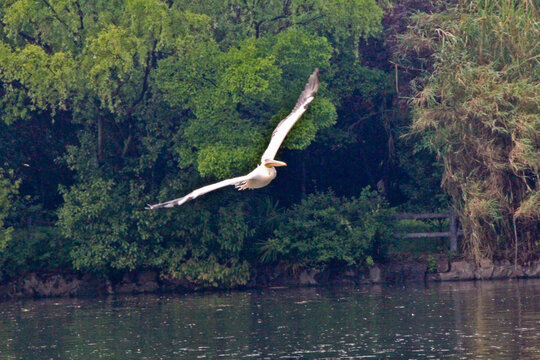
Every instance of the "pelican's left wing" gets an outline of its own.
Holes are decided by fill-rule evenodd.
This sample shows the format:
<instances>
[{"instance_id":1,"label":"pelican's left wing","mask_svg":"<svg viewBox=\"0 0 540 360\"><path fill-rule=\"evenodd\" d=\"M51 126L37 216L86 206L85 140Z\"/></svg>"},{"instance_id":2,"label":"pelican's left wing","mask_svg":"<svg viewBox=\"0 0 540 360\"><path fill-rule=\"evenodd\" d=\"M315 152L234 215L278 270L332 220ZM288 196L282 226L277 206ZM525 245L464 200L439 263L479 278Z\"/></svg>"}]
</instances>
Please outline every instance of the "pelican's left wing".
<instances>
[{"instance_id":1,"label":"pelican's left wing","mask_svg":"<svg viewBox=\"0 0 540 360\"><path fill-rule=\"evenodd\" d=\"M149 205L145 208L151 210L161 208L170 208L175 206L180 205L199 196L226 186L238 184L237 188L242 188L241 183L250 179L249 173L248 175L233 178L224 180L220 182L214 184L208 185L193 191L183 197L157 204Z\"/></svg>"},{"instance_id":2,"label":"pelican's left wing","mask_svg":"<svg viewBox=\"0 0 540 360\"><path fill-rule=\"evenodd\" d=\"M295 106L290 114L278 124L272 135L270 142L261 159L262 162L267 159L274 159L280 146L288 133L297 121L306 110L308 105L310 104L319 88L319 70L315 69L314 73L309 78L304 90L300 95Z\"/></svg>"}]
</instances>

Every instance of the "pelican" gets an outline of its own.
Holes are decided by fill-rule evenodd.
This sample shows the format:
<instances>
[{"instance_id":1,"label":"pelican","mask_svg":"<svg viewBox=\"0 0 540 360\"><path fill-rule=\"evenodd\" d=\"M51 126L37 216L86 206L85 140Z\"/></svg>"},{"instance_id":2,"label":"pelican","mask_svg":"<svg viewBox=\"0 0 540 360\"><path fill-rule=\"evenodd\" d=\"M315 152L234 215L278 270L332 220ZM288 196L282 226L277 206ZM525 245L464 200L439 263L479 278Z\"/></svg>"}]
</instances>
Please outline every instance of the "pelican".
<instances>
[{"instance_id":1,"label":"pelican","mask_svg":"<svg viewBox=\"0 0 540 360\"><path fill-rule=\"evenodd\" d=\"M261 163L255 169L245 176L241 176L228 179L209 185L200 188L180 198L153 205L148 205L146 209L170 208L181 205L202 195L226 186L234 185L236 189L240 190L261 188L266 186L276 177L277 173L275 167L286 166L285 162L279 161L274 159L281 145L289 131L300 118L314 98L315 95L319 88L319 70L315 69L314 73L310 76L306 85L291 113L285 119L281 120L273 132L269 145L261 157Z\"/></svg>"}]
</instances>

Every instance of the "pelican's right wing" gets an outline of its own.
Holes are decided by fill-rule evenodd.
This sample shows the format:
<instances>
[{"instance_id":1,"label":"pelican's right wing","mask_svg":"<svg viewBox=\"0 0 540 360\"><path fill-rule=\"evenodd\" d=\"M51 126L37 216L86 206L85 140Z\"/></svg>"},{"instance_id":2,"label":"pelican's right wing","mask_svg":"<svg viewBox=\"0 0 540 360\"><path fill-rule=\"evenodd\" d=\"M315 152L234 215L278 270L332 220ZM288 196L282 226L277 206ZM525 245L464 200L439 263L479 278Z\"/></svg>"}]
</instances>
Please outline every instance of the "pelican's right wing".
<instances>
[{"instance_id":1,"label":"pelican's right wing","mask_svg":"<svg viewBox=\"0 0 540 360\"><path fill-rule=\"evenodd\" d=\"M208 185L193 191L185 196L180 198L157 204L149 205L145 208L151 210L161 208L170 208L175 206L180 205L199 196L226 186L238 184L237 188L241 188L241 183L245 181L250 179L249 173L248 175L233 178L224 180L214 184Z\"/></svg>"},{"instance_id":2,"label":"pelican's right wing","mask_svg":"<svg viewBox=\"0 0 540 360\"><path fill-rule=\"evenodd\" d=\"M267 159L274 159L280 146L288 133L307 108L313 99L319 88L319 69L317 68L309 78L304 90L300 95L295 106L290 114L278 124L273 133L269 144L262 156L261 161L262 162Z\"/></svg>"}]
</instances>

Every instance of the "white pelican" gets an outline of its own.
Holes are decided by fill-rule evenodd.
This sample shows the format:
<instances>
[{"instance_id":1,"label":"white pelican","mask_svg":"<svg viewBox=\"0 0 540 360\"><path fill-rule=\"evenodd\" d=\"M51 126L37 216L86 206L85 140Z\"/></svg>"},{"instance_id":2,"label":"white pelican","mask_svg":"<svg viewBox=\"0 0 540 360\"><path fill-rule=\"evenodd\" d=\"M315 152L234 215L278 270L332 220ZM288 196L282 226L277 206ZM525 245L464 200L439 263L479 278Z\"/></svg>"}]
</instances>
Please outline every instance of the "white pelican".
<instances>
[{"instance_id":1,"label":"white pelican","mask_svg":"<svg viewBox=\"0 0 540 360\"><path fill-rule=\"evenodd\" d=\"M308 106L312 101L319 87L319 71L317 68L310 77L303 91L300 95L295 106L290 114L278 124L272 135L269 145L261 157L261 164L247 175L224 180L214 184L208 185L193 191L183 197L154 205L147 205L147 209L169 208L177 205L181 205L202 195L225 186L234 185L239 190L261 188L267 185L275 178L277 173L275 167L282 166L286 166L286 163L274 159L278 150L286 136L293 126L306 110Z\"/></svg>"}]
</instances>

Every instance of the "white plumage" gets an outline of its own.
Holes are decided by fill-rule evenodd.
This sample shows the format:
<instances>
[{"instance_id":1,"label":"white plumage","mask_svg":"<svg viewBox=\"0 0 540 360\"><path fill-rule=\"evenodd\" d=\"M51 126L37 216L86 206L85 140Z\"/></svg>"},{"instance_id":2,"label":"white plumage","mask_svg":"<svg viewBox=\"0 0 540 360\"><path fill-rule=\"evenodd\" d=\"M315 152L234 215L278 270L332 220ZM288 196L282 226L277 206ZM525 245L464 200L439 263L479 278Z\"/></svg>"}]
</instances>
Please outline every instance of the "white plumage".
<instances>
[{"instance_id":1,"label":"white plumage","mask_svg":"<svg viewBox=\"0 0 540 360\"><path fill-rule=\"evenodd\" d=\"M260 165L247 175L224 180L217 183L205 186L191 192L183 197L154 205L148 205L147 209L156 209L166 207L171 207L182 204L197 197L225 186L233 185L240 190L260 188L266 186L276 177L277 173L274 167L287 165L283 162L274 159L280 146L290 130L306 110L313 99L319 87L318 68L309 78L304 90L300 95L295 106L290 114L278 124L272 135L269 145L262 156Z\"/></svg>"}]
</instances>

